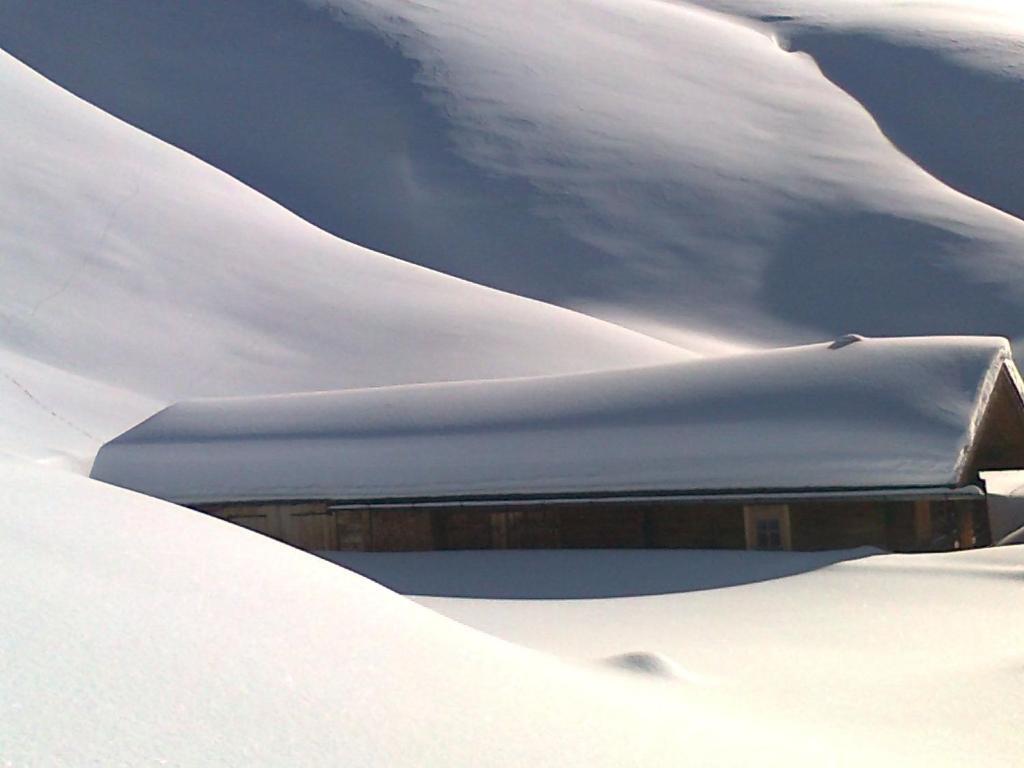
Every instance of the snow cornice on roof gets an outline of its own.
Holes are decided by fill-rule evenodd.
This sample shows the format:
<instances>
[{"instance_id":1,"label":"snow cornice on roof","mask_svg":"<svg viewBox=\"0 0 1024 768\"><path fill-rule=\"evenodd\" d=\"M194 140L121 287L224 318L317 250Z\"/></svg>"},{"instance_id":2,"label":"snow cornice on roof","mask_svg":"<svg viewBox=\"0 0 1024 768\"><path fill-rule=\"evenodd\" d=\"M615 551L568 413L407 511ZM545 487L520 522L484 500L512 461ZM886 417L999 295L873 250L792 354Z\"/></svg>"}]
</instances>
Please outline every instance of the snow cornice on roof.
<instances>
[{"instance_id":1,"label":"snow cornice on roof","mask_svg":"<svg viewBox=\"0 0 1024 768\"><path fill-rule=\"evenodd\" d=\"M726 494L756 487L762 493L843 489L952 488L972 482L963 473L1002 370L1022 392L1008 341L992 337L944 337L859 339L835 349L819 344L634 369L562 376L413 385L278 396L191 401L173 405L105 446L97 457L93 477L171 500L193 502L321 498L330 500L583 495L682 493Z\"/></svg>"}]
</instances>

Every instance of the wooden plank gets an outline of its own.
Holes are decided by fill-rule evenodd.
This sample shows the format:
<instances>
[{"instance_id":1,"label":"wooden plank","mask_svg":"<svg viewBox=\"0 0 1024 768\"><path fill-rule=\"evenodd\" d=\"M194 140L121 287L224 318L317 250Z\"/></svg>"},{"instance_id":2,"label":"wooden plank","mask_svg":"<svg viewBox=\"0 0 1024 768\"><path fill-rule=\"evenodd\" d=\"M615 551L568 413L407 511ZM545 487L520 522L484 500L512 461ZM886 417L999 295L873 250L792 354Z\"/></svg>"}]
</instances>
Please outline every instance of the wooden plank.
<instances>
[{"instance_id":1,"label":"wooden plank","mask_svg":"<svg viewBox=\"0 0 1024 768\"><path fill-rule=\"evenodd\" d=\"M976 546L972 506L964 503L957 504L957 515L958 529L957 544L959 549L970 549Z\"/></svg>"},{"instance_id":2,"label":"wooden plank","mask_svg":"<svg viewBox=\"0 0 1024 768\"><path fill-rule=\"evenodd\" d=\"M491 547L495 549L508 549L508 526L507 513L505 509L496 510L492 509L489 513L491 540Z\"/></svg>"},{"instance_id":3,"label":"wooden plank","mask_svg":"<svg viewBox=\"0 0 1024 768\"><path fill-rule=\"evenodd\" d=\"M369 549L371 544L370 529L370 511L365 508L335 510L334 516L336 532L335 537L337 549L345 551L365 551Z\"/></svg>"},{"instance_id":4,"label":"wooden plank","mask_svg":"<svg viewBox=\"0 0 1024 768\"><path fill-rule=\"evenodd\" d=\"M559 506L561 534L561 546L568 548L644 548L646 541L644 510L633 504L581 504Z\"/></svg>"},{"instance_id":5,"label":"wooden plank","mask_svg":"<svg viewBox=\"0 0 1024 768\"><path fill-rule=\"evenodd\" d=\"M745 548L745 538L742 508L737 505L715 504L689 504L662 503L650 505L646 510L647 530L647 545L656 548L699 548L704 549L727 548Z\"/></svg>"},{"instance_id":6,"label":"wooden plank","mask_svg":"<svg viewBox=\"0 0 1024 768\"><path fill-rule=\"evenodd\" d=\"M226 512L222 519L245 528L270 536L270 520L265 512L256 513L248 512L238 513Z\"/></svg>"},{"instance_id":7,"label":"wooden plank","mask_svg":"<svg viewBox=\"0 0 1024 768\"><path fill-rule=\"evenodd\" d=\"M933 532L931 510L931 502L928 500L915 500L914 505L914 521L915 543L918 548L923 549L930 549L933 536Z\"/></svg>"},{"instance_id":8,"label":"wooden plank","mask_svg":"<svg viewBox=\"0 0 1024 768\"><path fill-rule=\"evenodd\" d=\"M458 507L440 509L434 510L435 525L437 532L437 546L442 549L459 550L471 550L490 549L492 545L490 511L486 508Z\"/></svg>"},{"instance_id":9,"label":"wooden plank","mask_svg":"<svg viewBox=\"0 0 1024 768\"><path fill-rule=\"evenodd\" d=\"M277 505L280 518L282 531L282 540L293 546L310 551L329 551L337 548L336 526L333 514L328 511L326 502L304 502Z\"/></svg>"},{"instance_id":10,"label":"wooden plank","mask_svg":"<svg viewBox=\"0 0 1024 768\"><path fill-rule=\"evenodd\" d=\"M882 547L887 546L886 512L883 506L872 501L831 501L796 503L790 505L791 542L793 549L807 551L850 548L864 545Z\"/></svg>"},{"instance_id":11,"label":"wooden plank","mask_svg":"<svg viewBox=\"0 0 1024 768\"><path fill-rule=\"evenodd\" d=\"M974 501L970 504L972 512L974 535L975 533L975 547L981 547L990 546L992 543L988 505L988 497L984 496Z\"/></svg>"},{"instance_id":12,"label":"wooden plank","mask_svg":"<svg viewBox=\"0 0 1024 768\"><path fill-rule=\"evenodd\" d=\"M717 505L716 514L716 542L718 547L733 549L743 549L745 545L745 525L742 505Z\"/></svg>"},{"instance_id":13,"label":"wooden plank","mask_svg":"<svg viewBox=\"0 0 1024 768\"><path fill-rule=\"evenodd\" d=\"M914 551L917 547L915 525L915 505L913 501L899 502L890 501L877 505L884 515L885 535L885 541L884 548L897 552Z\"/></svg>"},{"instance_id":14,"label":"wooden plank","mask_svg":"<svg viewBox=\"0 0 1024 768\"><path fill-rule=\"evenodd\" d=\"M431 511L427 508L398 508L394 509L371 509L371 548L375 551L423 551L435 549Z\"/></svg>"},{"instance_id":15,"label":"wooden plank","mask_svg":"<svg viewBox=\"0 0 1024 768\"><path fill-rule=\"evenodd\" d=\"M522 549L536 549L559 548L561 541L560 529L561 521L559 511L539 503L540 505L522 506L509 511L507 518L507 544L509 548Z\"/></svg>"},{"instance_id":16,"label":"wooden plank","mask_svg":"<svg viewBox=\"0 0 1024 768\"><path fill-rule=\"evenodd\" d=\"M224 519L241 526L264 534L279 540L283 540L283 528L279 509L277 504L241 504L223 508Z\"/></svg>"}]
</instances>

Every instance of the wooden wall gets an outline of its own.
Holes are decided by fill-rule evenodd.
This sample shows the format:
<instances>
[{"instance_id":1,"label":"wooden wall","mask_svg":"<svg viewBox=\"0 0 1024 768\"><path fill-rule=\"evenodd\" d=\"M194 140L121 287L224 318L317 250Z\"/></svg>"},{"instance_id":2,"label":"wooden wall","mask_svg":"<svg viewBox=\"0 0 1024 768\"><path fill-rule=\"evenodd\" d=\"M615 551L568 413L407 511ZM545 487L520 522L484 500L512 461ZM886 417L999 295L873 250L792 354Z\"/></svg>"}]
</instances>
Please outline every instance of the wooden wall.
<instances>
[{"instance_id":1,"label":"wooden wall","mask_svg":"<svg viewBox=\"0 0 1024 768\"><path fill-rule=\"evenodd\" d=\"M976 482L980 471L987 470L1012 470L1024 467L1024 403L1005 364L1000 371L972 445L960 480L965 483Z\"/></svg>"},{"instance_id":2,"label":"wooden wall","mask_svg":"<svg viewBox=\"0 0 1024 768\"><path fill-rule=\"evenodd\" d=\"M673 504L649 505L646 515L649 547L660 548L744 549L746 545L742 505L734 504L681 506Z\"/></svg>"},{"instance_id":3,"label":"wooden wall","mask_svg":"<svg viewBox=\"0 0 1024 768\"><path fill-rule=\"evenodd\" d=\"M310 550L332 550L340 547L334 513L328 509L328 504L324 501L309 502L260 504L231 504L203 506L200 510L279 540Z\"/></svg>"},{"instance_id":4,"label":"wooden wall","mask_svg":"<svg viewBox=\"0 0 1024 768\"><path fill-rule=\"evenodd\" d=\"M306 550L404 551L482 549L611 548L659 548L742 549L747 546L743 504L687 504L676 501L540 502L524 504L368 506L331 509L327 501L209 505L201 510ZM799 550L839 549L867 545L895 551L943 550L989 544L986 506L984 500L915 502L829 501L790 503L788 507L792 549Z\"/></svg>"},{"instance_id":5,"label":"wooden wall","mask_svg":"<svg viewBox=\"0 0 1024 768\"><path fill-rule=\"evenodd\" d=\"M818 550L847 548L866 545L886 548L888 544L885 505L868 502L831 502L827 503L790 505L790 516L793 550Z\"/></svg>"}]
</instances>

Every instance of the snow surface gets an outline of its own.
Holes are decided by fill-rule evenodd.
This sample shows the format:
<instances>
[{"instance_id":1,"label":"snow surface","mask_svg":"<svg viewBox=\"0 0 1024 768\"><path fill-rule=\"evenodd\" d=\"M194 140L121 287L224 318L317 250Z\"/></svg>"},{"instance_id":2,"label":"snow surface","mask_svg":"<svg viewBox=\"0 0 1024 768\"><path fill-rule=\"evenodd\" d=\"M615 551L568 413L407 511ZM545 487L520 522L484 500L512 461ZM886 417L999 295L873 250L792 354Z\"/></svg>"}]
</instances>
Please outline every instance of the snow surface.
<instances>
[{"instance_id":1,"label":"snow surface","mask_svg":"<svg viewBox=\"0 0 1024 768\"><path fill-rule=\"evenodd\" d=\"M637 369L565 376L450 383L253 398L202 400L174 405L103 447L97 457L92 477L176 502L308 498L373 499L602 491L706 491L959 485L961 464L1001 365L1012 365L1007 341L988 337L866 339L834 349L822 344Z\"/></svg>"},{"instance_id":2,"label":"snow surface","mask_svg":"<svg viewBox=\"0 0 1024 768\"><path fill-rule=\"evenodd\" d=\"M988 499L988 511L993 542L999 542L1019 531L1024 532L1024 471L1013 470L982 473L982 478L985 482ZM1011 539L1016 544L1018 536Z\"/></svg>"},{"instance_id":3,"label":"snow surface","mask_svg":"<svg viewBox=\"0 0 1024 768\"><path fill-rule=\"evenodd\" d=\"M345 243L310 225L230 177L80 101L0 51L0 236L0 387L21 404L13 420L0 422L0 450L39 458L59 446L85 464L99 445L170 401L197 396L254 394L310 389L589 370L681 359L681 350L582 315L466 283Z\"/></svg>"},{"instance_id":4,"label":"snow surface","mask_svg":"<svg viewBox=\"0 0 1024 768\"><path fill-rule=\"evenodd\" d=\"M508 601L619 598L721 589L789 577L855 558L881 554L876 548L862 547L852 550L833 550L798 553L792 556L739 550L566 550L555 553L549 550L516 550L401 552L320 551L319 555L363 575L403 595L464 598Z\"/></svg>"},{"instance_id":5,"label":"snow surface","mask_svg":"<svg viewBox=\"0 0 1024 768\"><path fill-rule=\"evenodd\" d=\"M880 765L989 766L1019 765L1024 751L1018 706L1024 655L1019 640L1024 629L1021 595L1024 584L1024 546L923 555L873 555L859 550L826 567L803 554L694 552L659 553L665 580L676 571L675 594L592 600L472 600L432 597L417 601L465 624L520 644L565 656L621 664L621 656L635 653L660 682L665 671L678 692L705 688L743 701L761 722L801 722L807 734L838 728L853 743L868 745L882 754ZM571 563L573 581L609 584L615 571L633 573L653 570L637 562L637 553L580 553ZM506 559L489 562L490 578L515 582L523 570L537 568L556 573L561 553L510 553ZM437 557L421 570L454 574L473 569L444 553L431 553ZM872 759L836 750L833 764L870 764ZM699 589L711 573L739 585L724 589ZM387 583L390 565L383 560L362 570ZM773 567L792 574L801 562L805 573L763 580L759 576ZM771 757L771 748L750 758L753 765Z\"/></svg>"},{"instance_id":6,"label":"snow surface","mask_svg":"<svg viewBox=\"0 0 1024 768\"><path fill-rule=\"evenodd\" d=\"M716 4L733 16L679 2L588 0L478 2L474 0L258 0L156 2L8 0L0 6L0 45L94 103L211 162L338 236L444 272L613 319L697 350L728 350L752 340L773 345L803 343L852 330L874 335L976 333L1024 338L1024 197L1021 193L1022 9L1019 3L747 0ZM806 25L756 22L754 18L806 16Z\"/></svg>"},{"instance_id":7,"label":"snow surface","mask_svg":"<svg viewBox=\"0 0 1024 768\"><path fill-rule=\"evenodd\" d=\"M628 676L601 672L502 642L443 618L356 575L267 538L193 512L66 473L0 462L0 561L4 566L4 589L0 591L0 758L10 766L157 765L190 766L553 766L677 766L685 755L709 766L742 765L746 755L770 745L766 765L821 764L835 747L826 733L802 734L798 725L745 722L723 698L650 687Z\"/></svg>"},{"instance_id":8,"label":"snow surface","mask_svg":"<svg viewBox=\"0 0 1024 768\"><path fill-rule=\"evenodd\" d=\"M908 1L894 3L883 0L693 0L695 4L747 18L772 35L786 50L810 53L825 75L865 106L891 141L924 169L951 186L1020 219L1024 217L1024 136L1018 127L1024 123L1024 8L1015 0Z\"/></svg>"}]
</instances>

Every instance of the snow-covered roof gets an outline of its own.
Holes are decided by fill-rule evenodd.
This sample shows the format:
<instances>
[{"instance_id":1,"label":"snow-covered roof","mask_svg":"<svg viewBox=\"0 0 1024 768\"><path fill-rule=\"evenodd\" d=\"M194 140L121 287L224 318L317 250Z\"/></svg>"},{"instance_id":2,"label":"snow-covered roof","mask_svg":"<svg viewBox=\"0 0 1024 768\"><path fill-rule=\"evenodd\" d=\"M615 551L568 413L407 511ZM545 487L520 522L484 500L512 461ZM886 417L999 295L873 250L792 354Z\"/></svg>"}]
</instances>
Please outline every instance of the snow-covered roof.
<instances>
[{"instance_id":1,"label":"snow-covered roof","mask_svg":"<svg viewBox=\"0 0 1024 768\"><path fill-rule=\"evenodd\" d=\"M159 497L187 503L239 500L309 499L358 500L642 492L718 492L959 486L980 421L1001 369L1020 387L1008 342L991 336L847 340L841 345L820 344L626 370L562 376L415 385L262 397L199 400L174 404L101 448L92 477Z\"/></svg>"}]
</instances>

